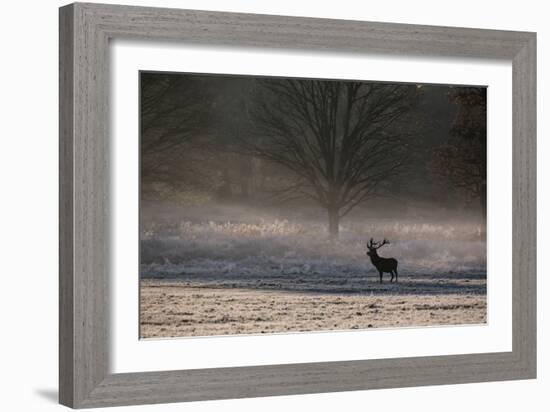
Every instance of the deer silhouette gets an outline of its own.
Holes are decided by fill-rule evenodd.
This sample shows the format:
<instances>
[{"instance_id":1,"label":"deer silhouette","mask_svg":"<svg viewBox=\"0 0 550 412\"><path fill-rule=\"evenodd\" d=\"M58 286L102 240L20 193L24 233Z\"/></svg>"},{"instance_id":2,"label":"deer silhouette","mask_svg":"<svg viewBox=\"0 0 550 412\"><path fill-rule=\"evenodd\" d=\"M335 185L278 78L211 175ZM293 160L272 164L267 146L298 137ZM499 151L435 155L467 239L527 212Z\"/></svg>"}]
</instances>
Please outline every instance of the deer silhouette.
<instances>
[{"instance_id":1,"label":"deer silhouette","mask_svg":"<svg viewBox=\"0 0 550 412\"><path fill-rule=\"evenodd\" d=\"M378 255L377 250L384 245L390 243L385 239L381 242L375 242L372 237L367 244L368 251L365 253L369 256L372 263L375 266L379 273L380 279L380 283L382 283L383 273L390 273L391 277L390 282L392 282L394 278L394 272L395 274L395 281L398 282L398 274L397 270L398 262L395 258L383 258Z\"/></svg>"}]
</instances>

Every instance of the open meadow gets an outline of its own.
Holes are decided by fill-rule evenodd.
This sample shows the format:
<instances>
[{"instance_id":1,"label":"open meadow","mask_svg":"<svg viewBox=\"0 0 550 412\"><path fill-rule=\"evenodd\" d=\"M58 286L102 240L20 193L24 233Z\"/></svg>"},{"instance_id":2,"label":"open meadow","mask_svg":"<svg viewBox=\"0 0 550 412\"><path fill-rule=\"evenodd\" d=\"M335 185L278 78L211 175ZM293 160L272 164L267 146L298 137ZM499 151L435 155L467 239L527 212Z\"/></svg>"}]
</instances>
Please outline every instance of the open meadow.
<instances>
[{"instance_id":1,"label":"open meadow","mask_svg":"<svg viewBox=\"0 0 550 412\"><path fill-rule=\"evenodd\" d=\"M302 331L473 324L486 323L486 296L485 241L480 238L480 227L474 223L428 222L417 219L384 221L377 217L354 216L342 224L340 239L334 242L327 239L325 222L312 216L290 216L295 223L277 217L277 213L226 207L209 210L208 216L218 216L217 220L201 221L199 217L206 210L202 208L187 208L183 218L178 209L162 210L165 221L150 219L153 223L142 230L141 251L140 321L142 338L294 332ZM387 238L391 241L379 253L384 256L393 256L399 260L399 282L390 283L390 274L384 274L383 283L379 283L379 274L365 255L368 237ZM168 222L180 221L176 227Z\"/></svg>"}]
</instances>

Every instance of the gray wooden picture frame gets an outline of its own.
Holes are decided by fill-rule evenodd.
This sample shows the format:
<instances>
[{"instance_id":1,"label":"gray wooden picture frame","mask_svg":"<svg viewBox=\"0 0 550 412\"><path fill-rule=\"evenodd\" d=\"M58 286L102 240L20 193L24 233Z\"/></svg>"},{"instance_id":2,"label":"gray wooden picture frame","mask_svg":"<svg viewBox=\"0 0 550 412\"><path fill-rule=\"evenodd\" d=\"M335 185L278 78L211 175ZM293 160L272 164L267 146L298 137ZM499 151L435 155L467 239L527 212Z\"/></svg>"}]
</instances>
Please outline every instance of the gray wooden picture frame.
<instances>
[{"instance_id":1,"label":"gray wooden picture frame","mask_svg":"<svg viewBox=\"0 0 550 412\"><path fill-rule=\"evenodd\" d=\"M59 397L62 404L76 408L266 396L535 378L536 372L536 39L536 33L305 18L77 3L60 8L60 202ZM513 67L513 350L509 352L261 366L115 374L109 373L108 317L109 297L108 271L109 249L108 234L109 100L109 40L121 38L271 48L400 54L468 58L491 58L511 60Z\"/></svg>"}]
</instances>

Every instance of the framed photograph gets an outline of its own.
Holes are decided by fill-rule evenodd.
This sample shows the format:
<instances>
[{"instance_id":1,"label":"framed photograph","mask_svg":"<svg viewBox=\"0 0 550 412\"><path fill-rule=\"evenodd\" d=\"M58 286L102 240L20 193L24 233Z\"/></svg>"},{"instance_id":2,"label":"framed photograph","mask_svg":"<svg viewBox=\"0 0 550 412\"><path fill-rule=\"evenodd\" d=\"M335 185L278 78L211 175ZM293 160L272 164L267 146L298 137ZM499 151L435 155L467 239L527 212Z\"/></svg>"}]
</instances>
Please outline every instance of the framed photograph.
<instances>
[{"instance_id":1,"label":"framed photograph","mask_svg":"<svg viewBox=\"0 0 550 412\"><path fill-rule=\"evenodd\" d=\"M536 374L536 143L536 35L532 33L77 3L60 8L60 403L75 408L297 394L534 378Z\"/></svg>"}]
</instances>

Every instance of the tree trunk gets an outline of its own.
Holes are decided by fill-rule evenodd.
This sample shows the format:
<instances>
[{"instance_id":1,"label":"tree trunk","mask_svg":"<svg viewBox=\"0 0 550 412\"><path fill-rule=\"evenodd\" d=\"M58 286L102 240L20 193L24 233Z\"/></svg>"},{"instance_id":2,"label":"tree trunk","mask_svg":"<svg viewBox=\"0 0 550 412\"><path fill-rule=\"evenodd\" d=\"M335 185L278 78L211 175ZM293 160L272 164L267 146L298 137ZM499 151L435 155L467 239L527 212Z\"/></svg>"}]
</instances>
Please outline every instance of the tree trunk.
<instances>
[{"instance_id":1,"label":"tree trunk","mask_svg":"<svg viewBox=\"0 0 550 412\"><path fill-rule=\"evenodd\" d=\"M339 222L340 218L338 209L329 209L328 211L329 227L329 236L331 240L335 240L338 239L339 233Z\"/></svg>"}]
</instances>

